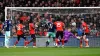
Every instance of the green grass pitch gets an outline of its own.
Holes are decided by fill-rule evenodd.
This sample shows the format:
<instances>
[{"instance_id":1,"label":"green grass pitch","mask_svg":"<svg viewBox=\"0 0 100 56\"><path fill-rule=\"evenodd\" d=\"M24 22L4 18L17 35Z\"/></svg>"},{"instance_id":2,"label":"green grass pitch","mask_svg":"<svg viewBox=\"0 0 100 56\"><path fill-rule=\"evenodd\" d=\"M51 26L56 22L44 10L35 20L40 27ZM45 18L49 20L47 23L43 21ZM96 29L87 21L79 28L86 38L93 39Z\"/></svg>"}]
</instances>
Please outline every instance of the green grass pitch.
<instances>
[{"instance_id":1,"label":"green grass pitch","mask_svg":"<svg viewBox=\"0 0 100 56\"><path fill-rule=\"evenodd\" d=\"M17 47L19 48L8 48L0 47L0 56L100 56L100 48L76 48L72 47L71 49L71 47L61 48L30 48L32 47L28 48L24 48L20 47L21 48Z\"/></svg>"}]
</instances>

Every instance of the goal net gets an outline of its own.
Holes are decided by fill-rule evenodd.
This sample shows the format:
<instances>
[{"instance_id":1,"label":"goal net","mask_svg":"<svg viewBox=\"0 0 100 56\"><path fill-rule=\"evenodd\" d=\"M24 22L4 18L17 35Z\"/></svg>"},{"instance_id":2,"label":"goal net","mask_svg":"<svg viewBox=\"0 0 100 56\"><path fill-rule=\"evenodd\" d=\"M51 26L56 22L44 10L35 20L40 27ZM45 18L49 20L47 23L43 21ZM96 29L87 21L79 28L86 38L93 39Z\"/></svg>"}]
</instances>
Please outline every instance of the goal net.
<instances>
[{"instance_id":1,"label":"goal net","mask_svg":"<svg viewBox=\"0 0 100 56\"><path fill-rule=\"evenodd\" d=\"M60 18L65 25L65 28L70 27L71 27L72 31L73 35L74 34L80 25L79 20L82 19L87 23L90 31L89 35L87 37L89 40L89 46L92 47L100 47L100 7L6 7L5 10L5 19L6 21L6 16L10 15L11 17L13 28L12 26L11 34L12 38L10 40L10 46L13 46L15 41L16 41L17 37L16 39L16 32L15 27L19 22L19 20L23 20L25 22L23 23L25 26L25 35L29 41L31 38L29 34L29 30L28 25L30 19L32 19L35 25L36 39L36 45L39 47L45 47L46 45L46 43L44 42L46 42L48 38L47 35L48 31L48 27L47 23L50 21L56 21L56 19ZM79 42L79 40L72 37L71 37L68 42L69 43L65 43L65 46L78 47L79 47L80 40ZM24 41L22 38L17 46L23 46L23 41ZM50 46L54 46L52 37L51 40L49 47ZM85 46L85 42L83 40L83 46ZM28 45L31 46L32 46L32 42L31 44Z\"/></svg>"}]
</instances>

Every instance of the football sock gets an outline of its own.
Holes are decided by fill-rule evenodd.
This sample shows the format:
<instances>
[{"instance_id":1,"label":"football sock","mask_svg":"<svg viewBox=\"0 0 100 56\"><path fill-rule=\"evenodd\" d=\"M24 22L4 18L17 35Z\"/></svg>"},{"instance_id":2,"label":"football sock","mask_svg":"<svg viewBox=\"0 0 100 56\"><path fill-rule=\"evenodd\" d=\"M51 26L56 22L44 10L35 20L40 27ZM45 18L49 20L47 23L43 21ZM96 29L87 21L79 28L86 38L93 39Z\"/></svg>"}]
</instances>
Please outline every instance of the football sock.
<instances>
[{"instance_id":1,"label":"football sock","mask_svg":"<svg viewBox=\"0 0 100 56\"><path fill-rule=\"evenodd\" d=\"M59 42L57 38L56 37L55 42L58 46L58 42Z\"/></svg>"},{"instance_id":2,"label":"football sock","mask_svg":"<svg viewBox=\"0 0 100 56\"><path fill-rule=\"evenodd\" d=\"M86 39L85 42L86 46L89 46L88 41Z\"/></svg>"},{"instance_id":3,"label":"football sock","mask_svg":"<svg viewBox=\"0 0 100 56\"><path fill-rule=\"evenodd\" d=\"M18 44L19 41L17 39L15 43L14 44L14 45Z\"/></svg>"},{"instance_id":4,"label":"football sock","mask_svg":"<svg viewBox=\"0 0 100 56\"><path fill-rule=\"evenodd\" d=\"M80 40L80 48L82 48L82 40Z\"/></svg>"},{"instance_id":5,"label":"football sock","mask_svg":"<svg viewBox=\"0 0 100 56\"><path fill-rule=\"evenodd\" d=\"M24 46L26 46L28 43L29 42L25 40L24 42Z\"/></svg>"},{"instance_id":6,"label":"football sock","mask_svg":"<svg viewBox=\"0 0 100 56\"><path fill-rule=\"evenodd\" d=\"M36 42L33 42L33 46L36 46Z\"/></svg>"},{"instance_id":7,"label":"football sock","mask_svg":"<svg viewBox=\"0 0 100 56\"><path fill-rule=\"evenodd\" d=\"M64 39L61 39L62 45L64 45Z\"/></svg>"}]
</instances>

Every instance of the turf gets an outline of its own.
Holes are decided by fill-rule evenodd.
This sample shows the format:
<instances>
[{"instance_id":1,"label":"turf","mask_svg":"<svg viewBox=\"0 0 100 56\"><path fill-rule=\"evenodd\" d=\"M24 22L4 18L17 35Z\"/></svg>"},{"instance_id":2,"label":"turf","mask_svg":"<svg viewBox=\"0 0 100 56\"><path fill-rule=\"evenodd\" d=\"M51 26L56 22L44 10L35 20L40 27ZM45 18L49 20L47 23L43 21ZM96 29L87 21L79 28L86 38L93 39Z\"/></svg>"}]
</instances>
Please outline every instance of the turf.
<instances>
[{"instance_id":1,"label":"turf","mask_svg":"<svg viewBox=\"0 0 100 56\"><path fill-rule=\"evenodd\" d=\"M7 48L9 49L1 47L0 48L0 56L100 56L100 48L72 48L74 47L70 48L69 47L63 48L30 48L32 47L28 48Z\"/></svg>"}]
</instances>

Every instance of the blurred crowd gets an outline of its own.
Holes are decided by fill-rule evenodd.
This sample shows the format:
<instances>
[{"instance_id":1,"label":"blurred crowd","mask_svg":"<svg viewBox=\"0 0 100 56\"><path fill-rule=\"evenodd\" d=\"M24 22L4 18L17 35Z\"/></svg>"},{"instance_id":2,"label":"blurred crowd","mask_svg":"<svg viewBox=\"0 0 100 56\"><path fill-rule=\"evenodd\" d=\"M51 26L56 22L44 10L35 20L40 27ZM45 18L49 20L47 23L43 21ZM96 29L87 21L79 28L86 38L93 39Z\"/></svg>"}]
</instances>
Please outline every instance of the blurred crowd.
<instances>
[{"instance_id":1,"label":"blurred crowd","mask_svg":"<svg viewBox=\"0 0 100 56\"><path fill-rule=\"evenodd\" d=\"M0 12L4 12L4 8L7 7L99 7L100 5L100 0L0 0Z\"/></svg>"},{"instance_id":2,"label":"blurred crowd","mask_svg":"<svg viewBox=\"0 0 100 56\"><path fill-rule=\"evenodd\" d=\"M96 6L100 6L100 1L98 0L1 0L1 6L12 7L91 7L94 6L92 7Z\"/></svg>"},{"instance_id":3,"label":"blurred crowd","mask_svg":"<svg viewBox=\"0 0 100 56\"><path fill-rule=\"evenodd\" d=\"M16 34L15 31L16 33L15 28L16 24L18 24L19 20L23 20L23 24L25 25L25 31L27 36L28 34L29 29L28 26L29 20L32 19L35 25L36 36L37 35L42 36L46 36L48 27L47 23L48 25L48 22L52 21L53 22L57 21L55 20L59 18L63 20L62 21L65 23L65 27L72 27L72 31L74 31L78 28L80 27L81 23L81 19L85 19L83 20L88 24L90 31L90 35L99 36L100 34L100 21L99 17L100 19L100 14L99 13L95 14L84 14L80 16L78 15L62 15L48 14L47 12L43 14L36 13L32 13L18 12L13 12L13 18L12 16L13 22L12 20L13 28L13 35Z\"/></svg>"}]
</instances>

